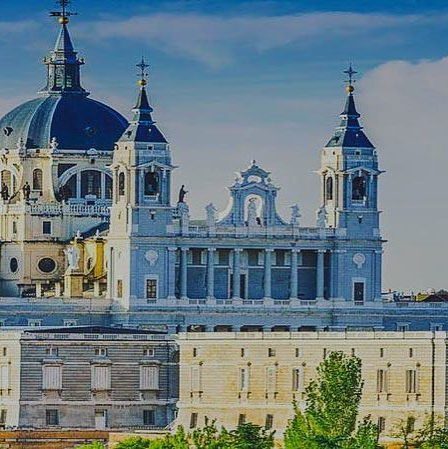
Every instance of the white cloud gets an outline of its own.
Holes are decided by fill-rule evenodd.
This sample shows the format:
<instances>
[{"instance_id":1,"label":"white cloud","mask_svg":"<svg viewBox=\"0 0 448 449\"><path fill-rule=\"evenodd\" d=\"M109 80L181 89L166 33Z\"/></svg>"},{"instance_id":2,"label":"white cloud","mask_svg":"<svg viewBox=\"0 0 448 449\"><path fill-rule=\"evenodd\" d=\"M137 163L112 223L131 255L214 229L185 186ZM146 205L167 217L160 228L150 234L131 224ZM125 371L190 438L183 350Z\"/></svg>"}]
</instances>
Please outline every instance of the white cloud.
<instances>
[{"instance_id":1,"label":"white cloud","mask_svg":"<svg viewBox=\"0 0 448 449\"><path fill-rule=\"evenodd\" d=\"M162 13L146 16L133 17L123 20L105 20L81 25L85 31L85 35L94 39L133 39L149 46L154 46L186 57L195 59L212 67L218 67L231 61L235 52L242 48L260 52L292 44L302 43L313 37L319 36L327 38L356 35L364 35L373 31L390 31L405 26L418 26L446 20L445 16L394 15L378 14L365 14L341 12L325 12L294 15L225 17L195 14L174 14Z\"/></svg>"},{"instance_id":2,"label":"white cloud","mask_svg":"<svg viewBox=\"0 0 448 449\"><path fill-rule=\"evenodd\" d=\"M446 287L446 255L448 248L448 191L447 187L448 149L447 129L448 113L448 58L435 61L422 61L414 64L402 61L390 62L379 67L367 74L360 83L360 102L368 132L377 145L382 167L388 172L382 176L381 191L385 236L390 241L386 246L385 285L417 289L433 286L437 288Z\"/></svg>"}]
</instances>

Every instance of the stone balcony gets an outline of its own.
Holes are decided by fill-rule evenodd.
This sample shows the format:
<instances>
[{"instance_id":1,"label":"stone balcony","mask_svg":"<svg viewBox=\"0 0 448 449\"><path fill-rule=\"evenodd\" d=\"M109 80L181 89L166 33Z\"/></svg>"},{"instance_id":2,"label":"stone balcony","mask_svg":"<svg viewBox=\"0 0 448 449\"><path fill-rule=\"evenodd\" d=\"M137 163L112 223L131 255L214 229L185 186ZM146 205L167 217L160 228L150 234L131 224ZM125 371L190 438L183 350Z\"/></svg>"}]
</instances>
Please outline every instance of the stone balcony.
<instances>
[{"instance_id":1,"label":"stone balcony","mask_svg":"<svg viewBox=\"0 0 448 449\"><path fill-rule=\"evenodd\" d=\"M110 216L110 207L107 205L94 205L66 203L46 203L42 204L38 203L32 204L8 204L4 203L0 205L0 214L28 214L38 216L65 216L91 217L93 216L107 218Z\"/></svg>"}]
</instances>

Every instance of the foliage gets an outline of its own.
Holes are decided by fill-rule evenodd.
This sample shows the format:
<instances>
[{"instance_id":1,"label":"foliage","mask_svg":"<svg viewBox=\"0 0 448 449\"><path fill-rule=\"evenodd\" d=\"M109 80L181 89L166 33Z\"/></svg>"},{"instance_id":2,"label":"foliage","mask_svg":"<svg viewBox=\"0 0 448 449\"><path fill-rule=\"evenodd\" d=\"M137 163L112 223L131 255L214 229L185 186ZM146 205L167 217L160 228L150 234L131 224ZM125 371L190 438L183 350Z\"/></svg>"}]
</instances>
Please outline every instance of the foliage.
<instances>
[{"instance_id":1,"label":"foliage","mask_svg":"<svg viewBox=\"0 0 448 449\"><path fill-rule=\"evenodd\" d=\"M163 438L155 440L149 440L141 438L130 438L118 444L114 449L271 449L274 447L273 432L269 432L259 426L249 423L241 425L235 431L228 431L223 428L220 432L216 427L214 420L201 429L197 429L190 434L186 433L182 427L178 428L175 434L167 435ZM92 449L88 447L84 449ZM104 449L100 447L97 449Z\"/></svg>"},{"instance_id":2,"label":"foliage","mask_svg":"<svg viewBox=\"0 0 448 449\"><path fill-rule=\"evenodd\" d=\"M93 443L84 444L80 446L77 446L76 449L105 449L105 445L99 442L91 442Z\"/></svg>"},{"instance_id":3,"label":"foliage","mask_svg":"<svg viewBox=\"0 0 448 449\"><path fill-rule=\"evenodd\" d=\"M224 430L222 433L222 446L218 446L221 448L236 449L270 449L274 447L274 432L271 432L257 425L250 423L246 423L239 426L236 430L229 432Z\"/></svg>"},{"instance_id":4,"label":"foliage","mask_svg":"<svg viewBox=\"0 0 448 449\"><path fill-rule=\"evenodd\" d=\"M339 351L330 353L317 369L317 378L310 383L305 392L307 400L304 413L296 405L295 410L295 416L290 422L285 434L285 449L377 449L378 432L376 427L368 418L364 418L363 422L357 425L359 406L362 394L363 382L361 375L361 360L355 356L350 357Z\"/></svg>"}]
</instances>

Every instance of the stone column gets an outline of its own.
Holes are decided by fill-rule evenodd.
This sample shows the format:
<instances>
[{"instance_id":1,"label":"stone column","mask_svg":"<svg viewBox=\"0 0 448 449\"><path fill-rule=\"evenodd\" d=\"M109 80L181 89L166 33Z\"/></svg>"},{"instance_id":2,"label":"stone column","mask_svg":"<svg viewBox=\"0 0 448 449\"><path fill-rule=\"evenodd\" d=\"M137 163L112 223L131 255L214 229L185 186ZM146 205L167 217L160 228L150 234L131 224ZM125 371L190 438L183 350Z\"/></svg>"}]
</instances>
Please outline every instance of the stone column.
<instances>
[{"instance_id":1,"label":"stone column","mask_svg":"<svg viewBox=\"0 0 448 449\"><path fill-rule=\"evenodd\" d=\"M167 276L168 280L167 285L167 295L168 299L175 299L176 291L176 255L177 247L168 247L168 265Z\"/></svg>"},{"instance_id":2,"label":"stone column","mask_svg":"<svg viewBox=\"0 0 448 449\"><path fill-rule=\"evenodd\" d=\"M42 296L42 283L38 281L37 281L35 285L36 285L36 298L41 298Z\"/></svg>"},{"instance_id":3,"label":"stone column","mask_svg":"<svg viewBox=\"0 0 448 449\"><path fill-rule=\"evenodd\" d=\"M208 248L207 257L207 299L214 299L214 289L215 283L214 278L215 258L215 254L216 248Z\"/></svg>"},{"instance_id":4,"label":"stone column","mask_svg":"<svg viewBox=\"0 0 448 449\"><path fill-rule=\"evenodd\" d=\"M62 288L60 280L55 283L55 297L59 298L60 297L62 296Z\"/></svg>"},{"instance_id":5,"label":"stone column","mask_svg":"<svg viewBox=\"0 0 448 449\"><path fill-rule=\"evenodd\" d=\"M97 298L101 296L100 283L100 282L101 281L98 280L94 281L94 290L93 294L95 298Z\"/></svg>"},{"instance_id":6,"label":"stone column","mask_svg":"<svg viewBox=\"0 0 448 449\"><path fill-rule=\"evenodd\" d=\"M297 299L298 297L298 254L300 250L293 248L291 251L291 266L290 289L290 299Z\"/></svg>"},{"instance_id":7,"label":"stone column","mask_svg":"<svg viewBox=\"0 0 448 449\"><path fill-rule=\"evenodd\" d=\"M373 290L374 290L374 300L380 302L382 301L382 257L383 251L381 250L376 250L375 253L375 261L374 259L375 267L375 274Z\"/></svg>"},{"instance_id":8,"label":"stone column","mask_svg":"<svg viewBox=\"0 0 448 449\"><path fill-rule=\"evenodd\" d=\"M273 249L271 248L266 248L265 250L264 265L264 296L265 298L270 299L272 295L271 290L271 277L272 259L272 255Z\"/></svg>"},{"instance_id":9,"label":"stone column","mask_svg":"<svg viewBox=\"0 0 448 449\"><path fill-rule=\"evenodd\" d=\"M316 285L316 299L319 300L323 300L324 298L324 262L325 250L318 250L317 253L317 262Z\"/></svg>"},{"instance_id":10,"label":"stone column","mask_svg":"<svg viewBox=\"0 0 448 449\"><path fill-rule=\"evenodd\" d=\"M238 299L239 299L241 295L240 288L240 282L241 260L241 255L242 249L236 247L233 251L233 298Z\"/></svg>"},{"instance_id":11,"label":"stone column","mask_svg":"<svg viewBox=\"0 0 448 449\"><path fill-rule=\"evenodd\" d=\"M188 254L189 248L186 248L182 247L181 250L181 282L180 280L181 288L181 299L186 299L188 298L187 291L187 286L188 278L187 280L188 270Z\"/></svg>"}]
</instances>

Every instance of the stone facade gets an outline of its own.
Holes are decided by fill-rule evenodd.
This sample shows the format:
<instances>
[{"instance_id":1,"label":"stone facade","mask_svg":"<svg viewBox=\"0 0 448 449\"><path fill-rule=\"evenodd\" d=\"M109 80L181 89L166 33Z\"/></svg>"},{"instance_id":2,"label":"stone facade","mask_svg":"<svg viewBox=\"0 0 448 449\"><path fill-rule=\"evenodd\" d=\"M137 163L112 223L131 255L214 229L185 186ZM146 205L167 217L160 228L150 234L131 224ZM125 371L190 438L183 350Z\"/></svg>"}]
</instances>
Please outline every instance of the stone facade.
<instances>
[{"instance_id":1,"label":"stone facade","mask_svg":"<svg viewBox=\"0 0 448 449\"><path fill-rule=\"evenodd\" d=\"M203 426L206 418L217 420L217 424L232 429L245 420L264 426L268 424L281 435L293 413L293 401L303 408L305 387L316 375L316 367L330 351L342 350L349 355L354 354L362 359L362 376L365 381L360 412L361 416L371 415L372 419L381 427L383 436L389 435L399 420L414 416L416 428L421 425L425 417L432 414L445 418L447 377L446 370L446 334L425 332L409 333L384 332L306 333L196 333L182 334L177 338L180 349L180 388L179 413L176 423L188 428Z\"/></svg>"},{"instance_id":2,"label":"stone facade","mask_svg":"<svg viewBox=\"0 0 448 449\"><path fill-rule=\"evenodd\" d=\"M95 327L44 330L8 331L0 333L0 351L1 393L0 414L3 428L54 428L82 428L103 430L110 428L163 428L173 420L175 404L178 396L178 353L174 342L165 335L144 331Z\"/></svg>"}]
</instances>

